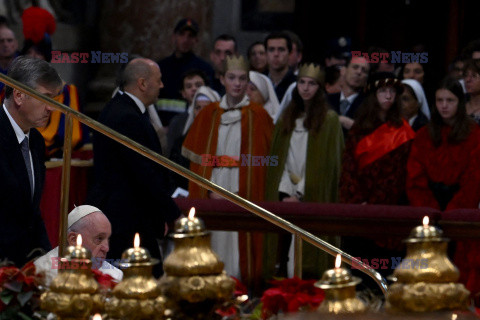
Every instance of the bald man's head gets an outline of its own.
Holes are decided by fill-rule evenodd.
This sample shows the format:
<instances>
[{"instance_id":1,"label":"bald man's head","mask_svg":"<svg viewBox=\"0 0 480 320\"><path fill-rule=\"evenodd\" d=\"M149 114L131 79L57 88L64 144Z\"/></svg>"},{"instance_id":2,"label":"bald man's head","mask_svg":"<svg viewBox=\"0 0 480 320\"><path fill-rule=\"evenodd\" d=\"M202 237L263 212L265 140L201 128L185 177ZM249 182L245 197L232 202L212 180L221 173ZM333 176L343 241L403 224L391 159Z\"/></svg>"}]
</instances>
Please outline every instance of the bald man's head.
<instances>
[{"instance_id":1,"label":"bald man's head","mask_svg":"<svg viewBox=\"0 0 480 320\"><path fill-rule=\"evenodd\" d=\"M143 58L136 58L129 62L125 68L123 75L124 90L134 95L138 98L147 106L155 102L159 94L160 89L163 88L163 84L161 80L161 74L160 69L157 63L149 59Z\"/></svg>"}]
</instances>

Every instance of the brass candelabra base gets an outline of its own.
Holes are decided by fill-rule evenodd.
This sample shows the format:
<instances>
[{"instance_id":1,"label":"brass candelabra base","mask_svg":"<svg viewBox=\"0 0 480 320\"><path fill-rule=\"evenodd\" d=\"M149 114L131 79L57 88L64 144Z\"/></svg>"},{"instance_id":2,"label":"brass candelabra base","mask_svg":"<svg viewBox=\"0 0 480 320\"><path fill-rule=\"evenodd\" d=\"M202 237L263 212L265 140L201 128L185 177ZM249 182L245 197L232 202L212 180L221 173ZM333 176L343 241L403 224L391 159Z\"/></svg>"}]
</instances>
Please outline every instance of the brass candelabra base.
<instances>
[{"instance_id":1,"label":"brass candelabra base","mask_svg":"<svg viewBox=\"0 0 480 320\"><path fill-rule=\"evenodd\" d=\"M468 308L470 294L463 284L455 283L431 283L419 282L410 284L396 283L390 286L387 297L386 310L391 313L412 312L431 312L441 310L464 310Z\"/></svg>"},{"instance_id":2,"label":"brass candelabra base","mask_svg":"<svg viewBox=\"0 0 480 320\"><path fill-rule=\"evenodd\" d=\"M106 306L106 311L111 318L118 319L141 320L149 319L154 320L161 320L166 319L165 315L166 307L166 301L163 296L159 296L154 299L134 299L113 297L107 300Z\"/></svg>"},{"instance_id":3,"label":"brass candelabra base","mask_svg":"<svg viewBox=\"0 0 480 320\"><path fill-rule=\"evenodd\" d=\"M358 313L362 313L366 312L366 306L362 301L357 298L349 298L342 300L335 300L325 301L321 304L317 310L317 312L321 313L330 314L345 314Z\"/></svg>"},{"instance_id":4,"label":"brass candelabra base","mask_svg":"<svg viewBox=\"0 0 480 320\"><path fill-rule=\"evenodd\" d=\"M222 303L231 299L234 290L235 282L224 272L214 275L198 275L181 277L164 275L160 281L160 285L162 292L167 299L169 308L171 304L172 319L191 320L210 319L215 319L215 310L220 307Z\"/></svg>"},{"instance_id":5,"label":"brass candelabra base","mask_svg":"<svg viewBox=\"0 0 480 320\"><path fill-rule=\"evenodd\" d=\"M367 311L367 308L364 302L357 298L356 295L355 285L353 285L344 287L324 289L325 291L325 299L318 308L317 311L318 313L329 314L344 314L363 313Z\"/></svg>"},{"instance_id":6,"label":"brass candelabra base","mask_svg":"<svg viewBox=\"0 0 480 320\"><path fill-rule=\"evenodd\" d=\"M80 320L81 319L88 319L91 314L95 312L100 312L103 310L104 302L104 296L100 294L80 293L72 294L68 293L46 292L41 295L41 305L42 309L47 310L56 314L59 320L74 319Z\"/></svg>"}]
</instances>

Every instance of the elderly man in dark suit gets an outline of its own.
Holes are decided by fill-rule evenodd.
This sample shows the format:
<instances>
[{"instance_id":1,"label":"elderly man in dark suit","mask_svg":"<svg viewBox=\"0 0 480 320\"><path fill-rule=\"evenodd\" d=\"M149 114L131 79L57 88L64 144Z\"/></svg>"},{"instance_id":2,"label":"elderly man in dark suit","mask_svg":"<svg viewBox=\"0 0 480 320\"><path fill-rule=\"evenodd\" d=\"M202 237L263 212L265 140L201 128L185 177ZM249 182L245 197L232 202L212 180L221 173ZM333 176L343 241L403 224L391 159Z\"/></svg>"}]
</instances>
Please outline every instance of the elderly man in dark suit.
<instances>
[{"instance_id":1,"label":"elderly man in dark suit","mask_svg":"<svg viewBox=\"0 0 480 320\"><path fill-rule=\"evenodd\" d=\"M370 67L364 57L355 57L348 60L346 66L341 69L342 84L342 89L340 93L328 94L328 100L334 110L339 114L339 118L345 136L353 125L357 111L365 96L363 90L368 79Z\"/></svg>"},{"instance_id":2,"label":"elderly man in dark suit","mask_svg":"<svg viewBox=\"0 0 480 320\"><path fill-rule=\"evenodd\" d=\"M90 196L90 203L101 208L112 224L112 234L109 254L110 258L120 258L123 251L132 246L135 232L140 232L141 246L147 248L153 257L161 259L157 239L163 238L166 230L165 225L175 220L180 213L178 208L169 195L170 193L167 173L163 167L112 140L104 135L96 133L93 141L96 184ZM146 107L155 102L160 90L163 86L160 68L154 61L142 58L137 58L128 63L123 73L123 94L118 94L109 101L101 113L99 121L104 124L161 155L161 148L159 140L148 118ZM154 270L154 274L158 276L162 274L162 268L159 264Z\"/></svg>"},{"instance_id":3,"label":"elderly man in dark suit","mask_svg":"<svg viewBox=\"0 0 480 320\"><path fill-rule=\"evenodd\" d=\"M34 249L39 248L46 250L50 250L50 245L39 207L45 176L45 167L44 163L45 145L43 137L35 128L45 126L53 108L42 102L22 92L7 86L5 103L0 110L0 259L7 259L12 261L20 267L33 257L29 255ZM12 62L8 74L12 78L48 96L53 97L59 94L62 87L62 82L56 71L44 60L20 57Z\"/></svg>"}]
</instances>

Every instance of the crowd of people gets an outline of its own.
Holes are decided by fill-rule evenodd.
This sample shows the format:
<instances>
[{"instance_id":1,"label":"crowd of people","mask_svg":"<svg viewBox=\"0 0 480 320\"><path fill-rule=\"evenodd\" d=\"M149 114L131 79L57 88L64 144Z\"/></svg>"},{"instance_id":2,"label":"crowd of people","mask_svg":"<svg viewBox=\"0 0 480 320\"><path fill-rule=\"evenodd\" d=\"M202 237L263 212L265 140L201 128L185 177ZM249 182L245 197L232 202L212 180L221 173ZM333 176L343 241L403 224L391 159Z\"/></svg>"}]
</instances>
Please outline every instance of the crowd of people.
<instances>
[{"instance_id":1,"label":"crowd of people","mask_svg":"<svg viewBox=\"0 0 480 320\"><path fill-rule=\"evenodd\" d=\"M133 58L124 66L117 82L118 88L101 113L100 122L156 152L165 156L222 187L251 201L269 201L427 206L441 210L480 207L480 59L480 41L474 41L465 48L462 56L454 61L447 77L439 84L431 83L424 64L415 62L397 66L392 63L371 63L363 56L353 57L345 39L339 39L322 63L302 62L303 46L299 37L290 31L274 32L250 45L245 59L239 52L236 40L232 35L222 34L215 39L210 56L211 64L194 54L194 48L198 40L199 26L194 20L186 18L179 21L173 30L174 53L158 62L142 57ZM218 195L163 169L147 159L99 134L93 134L95 183L88 198L84 216L100 211L97 218L105 220L111 241L106 250L111 258L120 258L122 251L130 245L135 232L141 232L143 246L149 249L153 257L162 258L157 239L163 238L180 212L170 196L176 188L186 189L190 198L222 199ZM46 143L47 156L61 149L62 115L56 114L46 106L38 106L22 93L7 87L0 119L8 129L1 146L15 149L15 156L22 166L14 176L9 168L10 149L0 154L1 196L18 198L23 207L28 202L29 217L9 214L18 209L8 201L1 201L0 214L2 232L0 255L20 264L24 263L30 250L38 246L48 249L38 209L44 172L41 135L33 128L38 127ZM253 268L250 273L257 285L274 275L287 276L291 236L254 233L250 242L242 232L214 232L211 245L224 262L227 273L242 279L247 279L247 251ZM60 97L60 101L78 109L74 86L65 84L48 67L48 37L30 41L21 58L15 59L17 53L11 30L4 25L0 27L0 71L24 82L41 92ZM477 242L458 242L455 256L459 261L468 257L470 264L461 263L462 280L472 292L480 292L480 283L474 275L480 271L480 263L474 258L480 250ZM389 245L368 239L330 237L326 239L355 255L355 250L367 250L373 257L382 250L390 250ZM304 276L317 278L332 264L320 251L307 247L304 256ZM32 221L27 227L39 233L36 239L22 240L22 250L9 251L10 245L23 235L25 221ZM30 162L22 150L23 137L31 135ZM81 145L86 138L78 122L76 145ZM35 78L27 79L17 74L26 67ZM157 276L162 274L161 265L154 271Z\"/></svg>"}]
</instances>

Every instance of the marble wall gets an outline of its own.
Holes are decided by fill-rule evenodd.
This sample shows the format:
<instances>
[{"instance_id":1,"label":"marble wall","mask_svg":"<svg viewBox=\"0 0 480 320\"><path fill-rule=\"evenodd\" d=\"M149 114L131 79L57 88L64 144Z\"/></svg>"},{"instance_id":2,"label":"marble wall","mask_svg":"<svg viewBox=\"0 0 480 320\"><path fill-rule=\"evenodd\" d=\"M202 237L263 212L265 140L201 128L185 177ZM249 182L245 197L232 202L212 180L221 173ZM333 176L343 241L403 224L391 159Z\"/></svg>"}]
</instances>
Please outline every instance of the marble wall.
<instances>
[{"instance_id":1,"label":"marble wall","mask_svg":"<svg viewBox=\"0 0 480 320\"><path fill-rule=\"evenodd\" d=\"M157 0L145 0L141 1L127 0L104 1L99 22L100 42L103 50L110 50L114 52L128 52L142 55L157 60L170 54L174 51L171 38L175 24L183 17L191 17L200 24L199 42L195 51L202 56L207 56L210 48L212 18L213 0L177 0L173 1Z\"/></svg>"},{"instance_id":2,"label":"marble wall","mask_svg":"<svg viewBox=\"0 0 480 320\"><path fill-rule=\"evenodd\" d=\"M171 54L174 48L171 38L175 24L183 17L190 17L197 21L200 27L199 39L194 52L209 62L209 55L214 38L223 33L231 34L237 38L239 53L245 55L249 44L258 40L263 40L267 33L259 31L244 31L241 27L241 16L242 0L106 0L102 1L84 0L67 5L56 0L40 0L41 6L50 11L57 19L57 29L52 38L53 49L65 52L89 52L93 50L118 53L123 52L138 54L154 60L158 60ZM75 64L62 63L54 65L64 80L77 85L85 112L95 116L109 98L114 86L114 81L120 65L116 63L106 64ZM13 23L12 27L17 35L21 46L23 42L20 14L22 9L28 7L28 0L21 0L22 6L11 14ZM0 1L0 14L8 15L10 9Z\"/></svg>"}]
</instances>

